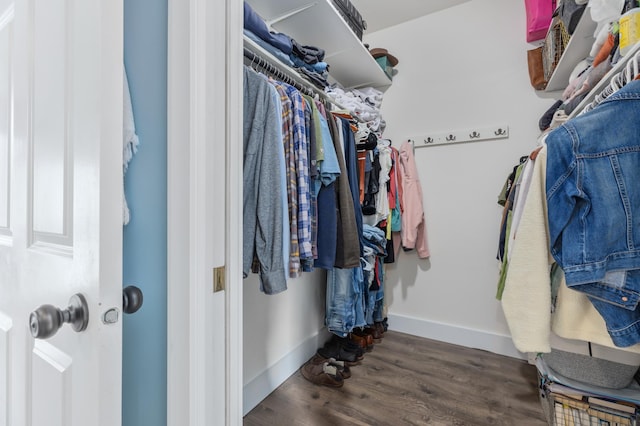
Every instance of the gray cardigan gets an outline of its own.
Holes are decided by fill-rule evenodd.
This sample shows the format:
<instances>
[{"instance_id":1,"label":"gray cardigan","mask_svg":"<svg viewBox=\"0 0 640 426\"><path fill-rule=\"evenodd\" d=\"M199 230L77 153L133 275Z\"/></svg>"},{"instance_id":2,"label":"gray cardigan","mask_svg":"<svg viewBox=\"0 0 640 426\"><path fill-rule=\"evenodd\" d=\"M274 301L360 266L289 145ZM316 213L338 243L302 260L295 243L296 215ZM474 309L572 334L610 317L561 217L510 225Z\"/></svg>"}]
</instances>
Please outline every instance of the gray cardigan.
<instances>
[{"instance_id":1,"label":"gray cardigan","mask_svg":"<svg viewBox=\"0 0 640 426\"><path fill-rule=\"evenodd\" d=\"M282 140L278 140L278 129L281 123L271 91L273 89L265 79L245 66L244 71L243 179L243 277L248 276L255 256L259 265L261 288L266 294L275 294L287 289L283 257L283 244L282 225L283 217L281 197L280 166L281 161L278 144L283 144Z\"/></svg>"}]
</instances>

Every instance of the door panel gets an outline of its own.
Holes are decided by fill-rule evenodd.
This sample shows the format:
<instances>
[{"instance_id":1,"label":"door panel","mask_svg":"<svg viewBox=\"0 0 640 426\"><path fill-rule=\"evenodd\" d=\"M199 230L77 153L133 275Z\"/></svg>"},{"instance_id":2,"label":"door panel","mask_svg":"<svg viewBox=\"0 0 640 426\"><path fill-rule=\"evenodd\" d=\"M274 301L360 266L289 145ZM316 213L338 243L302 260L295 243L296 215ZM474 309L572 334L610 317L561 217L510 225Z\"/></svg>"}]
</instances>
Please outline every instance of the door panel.
<instances>
[{"instance_id":1,"label":"door panel","mask_svg":"<svg viewBox=\"0 0 640 426\"><path fill-rule=\"evenodd\" d=\"M122 3L116 0L22 0L14 3L0 0L0 212L0 264L0 426L81 426L121 425L122 274ZM72 295L82 293L88 303L89 321L85 331L75 332L68 323L46 340L35 340L30 333L29 314L45 303L66 310ZM102 321L103 314L117 310L118 321Z\"/></svg>"},{"instance_id":2,"label":"door panel","mask_svg":"<svg viewBox=\"0 0 640 426\"><path fill-rule=\"evenodd\" d=\"M67 24L67 9L65 0L34 1L32 14L29 18L33 23L33 63L31 89L33 95L31 141L32 147L33 198L32 199L34 241L55 241L62 237L69 243L66 233L65 219L68 213L66 200L70 198L71 181L67 175L71 172L67 159L69 151L69 128L73 126L73 106L69 101L67 79L71 78L68 65L70 34L72 27Z\"/></svg>"},{"instance_id":3,"label":"door panel","mask_svg":"<svg viewBox=\"0 0 640 426\"><path fill-rule=\"evenodd\" d=\"M11 138L12 95L11 86L11 50L13 35L13 6L9 7L7 2L0 1L0 244L7 243L10 235L10 195L9 191L10 185L10 146L9 142Z\"/></svg>"},{"instance_id":4,"label":"door panel","mask_svg":"<svg viewBox=\"0 0 640 426\"><path fill-rule=\"evenodd\" d=\"M45 341L36 341L32 355L32 374L33 378L32 391L32 410L31 415L34 426L63 426L72 424L70 416L71 412L72 380L72 357ZM48 383L46 388L39 386L43 383Z\"/></svg>"}]
</instances>

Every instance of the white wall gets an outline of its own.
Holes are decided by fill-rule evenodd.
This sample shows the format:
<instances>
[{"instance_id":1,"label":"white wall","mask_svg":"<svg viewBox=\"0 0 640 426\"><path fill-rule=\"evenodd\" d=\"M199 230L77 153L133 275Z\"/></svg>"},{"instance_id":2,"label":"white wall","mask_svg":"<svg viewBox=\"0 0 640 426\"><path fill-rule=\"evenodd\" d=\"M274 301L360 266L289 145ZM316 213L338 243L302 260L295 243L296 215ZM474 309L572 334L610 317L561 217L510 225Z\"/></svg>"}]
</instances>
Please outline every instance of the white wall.
<instances>
[{"instance_id":1,"label":"white wall","mask_svg":"<svg viewBox=\"0 0 640 426\"><path fill-rule=\"evenodd\" d=\"M553 99L541 99L529 85L526 57L524 2L508 0L475 0L455 7L368 35L365 40L372 47L385 47L399 59L398 72L384 98L382 111L387 124L385 135L396 146L413 136L505 124L509 125L510 137L506 139L421 148L415 151L425 202L431 257L429 261L419 261L414 253L401 253L398 263L387 268L387 300L391 328L427 337L514 356L519 356L512 344L500 304L495 298L498 275L496 256L501 209L496 199L507 176L518 159L532 150L539 134L538 119L553 103Z\"/></svg>"},{"instance_id":2,"label":"white wall","mask_svg":"<svg viewBox=\"0 0 640 426\"><path fill-rule=\"evenodd\" d=\"M284 381L312 356L328 337L324 327L326 272L318 269L312 273L303 273L302 277L288 280L288 289L276 295L266 295L259 291L259 282L255 274L244 280L244 299L243 340L244 414L249 411Z\"/></svg>"}]
</instances>

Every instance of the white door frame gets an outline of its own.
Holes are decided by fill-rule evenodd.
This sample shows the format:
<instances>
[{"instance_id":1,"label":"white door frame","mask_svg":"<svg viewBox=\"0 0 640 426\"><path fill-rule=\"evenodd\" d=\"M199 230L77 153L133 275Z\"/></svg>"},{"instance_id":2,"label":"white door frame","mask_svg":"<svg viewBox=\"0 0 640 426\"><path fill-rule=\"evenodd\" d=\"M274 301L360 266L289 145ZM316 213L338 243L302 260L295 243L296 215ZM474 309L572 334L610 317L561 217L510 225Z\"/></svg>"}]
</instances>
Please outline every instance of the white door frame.
<instances>
[{"instance_id":1,"label":"white door frame","mask_svg":"<svg viewBox=\"0 0 640 426\"><path fill-rule=\"evenodd\" d=\"M243 9L242 2L235 0L168 0L168 274L167 417L169 426L202 426L216 424L236 425L242 422L242 129L242 58L241 54ZM213 294L213 267L226 267L226 291ZM211 176L216 163L224 169L224 186L218 189L217 200ZM217 314L223 315L224 336L219 335L220 325L215 323ZM224 156L215 146L220 146L224 140ZM224 189L224 210L219 196ZM211 312L224 305L224 313ZM224 252L219 248L224 239Z\"/></svg>"}]
</instances>

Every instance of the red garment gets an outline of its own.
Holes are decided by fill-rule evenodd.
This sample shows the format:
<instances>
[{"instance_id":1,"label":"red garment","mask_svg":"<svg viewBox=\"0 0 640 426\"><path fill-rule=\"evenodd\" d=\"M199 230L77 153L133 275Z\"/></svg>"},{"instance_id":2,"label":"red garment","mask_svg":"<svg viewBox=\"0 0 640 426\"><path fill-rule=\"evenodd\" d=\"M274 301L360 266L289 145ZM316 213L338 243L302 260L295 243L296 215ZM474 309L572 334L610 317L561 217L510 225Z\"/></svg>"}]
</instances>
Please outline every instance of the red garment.
<instances>
[{"instance_id":1,"label":"red garment","mask_svg":"<svg viewBox=\"0 0 640 426\"><path fill-rule=\"evenodd\" d=\"M391 210L396 208L397 181L397 175L396 177L398 159L397 155L397 151L392 146L391 150L392 166L389 173L390 180L389 181L389 188L388 195L389 209Z\"/></svg>"},{"instance_id":2,"label":"red garment","mask_svg":"<svg viewBox=\"0 0 640 426\"><path fill-rule=\"evenodd\" d=\"M596 55L593 62L592 67L595 68L599 64L608 58L615 43L615 39L614 35L610 33L600 49Z\"/></svg>"},{"instance_id":3,"label":"red garment","mask_svg":"<svg viewBox=\"0 0 640 426\"><path fill-rule=\"evenodd\" d=\"M367 151L357 151L358 168L359 194L359 199L361 205L364 201L365 191L365 171L366 163Z\"/></svg>"}]
</instances>

